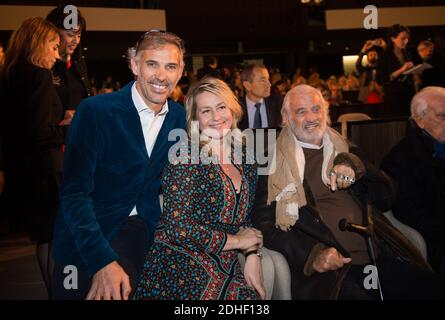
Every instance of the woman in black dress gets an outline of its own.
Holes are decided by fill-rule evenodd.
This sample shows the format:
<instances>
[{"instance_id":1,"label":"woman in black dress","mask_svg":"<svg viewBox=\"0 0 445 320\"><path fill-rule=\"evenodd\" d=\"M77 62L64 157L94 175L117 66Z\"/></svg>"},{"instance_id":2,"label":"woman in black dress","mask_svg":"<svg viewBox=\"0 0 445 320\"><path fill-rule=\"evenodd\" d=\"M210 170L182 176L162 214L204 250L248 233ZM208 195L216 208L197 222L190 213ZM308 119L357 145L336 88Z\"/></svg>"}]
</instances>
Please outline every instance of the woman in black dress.
<instances>
[{"instance_id":1,"label":"woman in black dress","mask_svg":"<svg viewBox=\"0 0 445 320\"><path fill-rule=\"evenodd\" d=\"M37 255L43 278L47 287L50 288L51 260L50 254L54 220L59 206L58 191L61 178L63 155L62 150L65 134L65 126L61 126L64 112L62 105L55 89L51 69L59 56L60 37L57 28L49 22L39 17L26 19L10 38L4 65L1 70L1 91L2 102L0 112L0 128L4 157L5 189L4 194L7 210L26 219L31 239L37 243ZM67 119L63 122L67 124L71 121Z\"/></svg>"},{"instance_id":2,"label":"woman in black dress","mask_svg":"<svg viewBox=\"0 0 445 320\"><path fill-rule=\"evenodd\" d=\"M410 111L410 103L415 91L412 76L403 74L414 66L411 56L406 49L410 36L410 32L408 28L402 25L396 24L389 28L388 33L388 45L378 66L379 72L376 73L381 77L380 82L384 84L384 101L385 109L390 110L392 115L409 115Z\"/></svg>"}]
</instances>

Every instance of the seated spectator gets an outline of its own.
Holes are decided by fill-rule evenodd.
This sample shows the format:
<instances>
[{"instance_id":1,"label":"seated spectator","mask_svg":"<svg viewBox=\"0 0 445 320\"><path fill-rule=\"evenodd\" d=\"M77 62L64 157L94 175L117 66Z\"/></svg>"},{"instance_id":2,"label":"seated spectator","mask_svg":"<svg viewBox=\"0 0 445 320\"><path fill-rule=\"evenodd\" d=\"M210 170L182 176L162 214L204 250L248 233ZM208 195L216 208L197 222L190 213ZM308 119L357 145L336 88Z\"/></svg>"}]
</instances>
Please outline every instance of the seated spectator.
<instances>
[{"instance_id":1,"label":"seated spectator","mask_svg":"<svg viewBox=\"0 0 445 320\"><path fill-rule=\"evenodd\" d=\"M295 74L293 76L292 82L292 86L295 86L301 84L306 84L306 80L302 75L302 71L301 67L297 67L296 70Z\"/></svg>"},{"instance_id":2,"label":"seated spectator","mask_svg":"<svg viewBox=\"0 0 445 320\"><path fill-rule=\"evenodd\" d=\"M382 162L381 168L398 182L398 195L392 209L398 219L419 231L426 240L428 254L430 262L435 270L445 273L445 145L445 89L440 87L427 87L415 95L411 103L411 119L404 139L392 149Z\"/></svg>"},{"instance_id":3,"label":"seated spectator","mask_svg":"<svg viewBox=\"0 0 445 320\"><path fill-rule=\"evenodd\" d=\"M434 54L434 43L428 40L423 40L425 41L421 41L417 47L417 52L418 56L414 60L416 65L422 63L426 64L427 68L426 70L422 70L415 72L413 76L414 84L416 92L420 90L423 86L422 81L424 71L429 70L427 69L432 68L435 63Z\"/></svg>"},{"instance_id":4,"label":"seated spectator","mask_svg":"<svg viewBox=\"0 0 445 320\"><path fill-rule=\"evenodd\" d=\"M276 82L281 80L282 79L281 74L279 69L275 67L269 67L269 71L270 79L271 84L274 85Z\"/></svg>"},{"instance_id":5,"label":"seated spectator","mask_svg":"<svg viewBox=\"0 0 445 320\"><path fill-rule=\"evenodd\" d=\"M184 95L181 88L179 84L177 85L176 85L170 97L172 100L176 102L181 104L182 106L184 103Z\"/></svg>"},{"instance_id":6,"label":"seated spectator","mask_svg":"<svg viewBox=\"0 0 445 320\"><path fill-rule=\"evenodd\" d=\"M89 81L90 81L91 87L91 93L92 91L91 95L95 96L98 92L97 83L95 78L93 77L91 77Z\"/></svg>"},{"instance_id":7,"label":"seated spectator","mask_svg":"<svg viewBox=\"0 0 445 320\"><path fill-rule=\"evenodd\" d=\"M344 91L348 91L351 90L351 89L348 83L347 78L345 75L342 75L338 77L337 83L340 88L340 90Z\"/></svg>"},{"instance_id":8,"label":"seated spectator","mask_svg":"<svg viewBox=\"0 0 445 320\"><path fill-rule=\"evenodd\" d=\"M432 86L436 86L445 87L445 28L441 28L443 29L438 30L435 38L434 45L434 52L432 58L427 62L434 67L423 71L422 76L422 87Z\"/></svg>"},{"instance_id":9,"label":"seated spectator","mask_svg":"<svg viewBox=\"0 0 445 320\"><path fill-rule=\"evenodd\" d=\"M225 66L223 66L221 70L220 78L229 85L231 78L231 72L229 67Z\"/></svg>"},{"instance_id":10,"label":"seated spectator","mask_svg":"<svg viewBox=\"0 0 445 320\"><path fill-rule=\"evenodd\" d=\"M271 95L271 87L269 74L265 66L261 64L251 64L244 69L240 77L246 93L245 97L240 100L243 110L243 115L238 126L242 130L249 128L275 128L280 126L281 122L281 107L283 98L281 96Z\"/></svg>"},{"instance_id":11,"label":"seated spectator","mask_svg":"<svg viewBox=\"0 0 445 320\"><path fill-rule=\"evenodd\" d=\"M434 53L434 43L428 40L426 40L420 42L417 48L417 52L422 62L427 62L428 64L433 57Z\"/></svg>"},{"instance_id":12,"label":"seated spectator","mask_svg":"<svg viewBox=\"0 0 445 320\"><path fill-rule=\"evenodd\" d=\"M104 84L100 90L99 90L98 94L102 94L111 93L114 91L113 86L111 83L104 83Z\"/></svg>"},{"instance_id":13,"label":"seated spectator","mask_svg":"<svg viewBox=\"0 0 445 320\"><path fill-rule=\"evenodd\" d=\"M328 107L329 107L333 105L337 106L339 104L334 103L332 100L332 96L331 91L330 91L328 86L324 84L321 83L315 87L316 89L320 91L325 101L329 103Z\"/></svg>"},{"instance_id":14,"label":"seated spectator","mask_svg":"<svg viewBox=\"0 0 445 320\"><path fill-rule=\"evenodd\" d=\"M331 75L326 82L327 87L328 85L329 90L332 90L332 87L336 85L337 85L337 79L335 75Z\"/></svg>"},{"instance_id":15,"label":"seated spectator","mask_svg":"<svg viewBox=\"0 0 445 320\"><path fill-rule=\"evenodd\" d=\"M285 75L284 76L283 74L282 79L285 83L285 94L284 93L283 98L284 96L292 87L292 82L290 78Z\"/></svg>"},{"instance_id":16,"label":"seated spectator","mask_svg":"<svg viewBox=\"0 0 445 320\"><path fill-rule=\"evenodd\" d=\"M328 127L328 107L319 91L306 85L300 85L289 91L285 98L282 111L284 125L276 144L276 170L267 177L260 176L252 219L254 226L263 232L264 243L268 248L281 252L286 258L290 266L292 295L293 299L373 299L379 296L378 290L366 287L364 268L373 263L375 255L369 252L367 240L371 240L377 250L376 257L380 284L374 286L381 288L384 299L436 299L445 297L445 277L432 272L422 257L384 217L380 212L389 209L393 198L393 188L388 177L375 168L363 162L351 152L345 140L334 130ZM349 226L346 230L365 230L364 237L356 232L342 231L344 226ZM347 224L348 221L356 225Z\"/></svg>"},{"instance_id":17,"label":"seated spectator","mask_svg":"<svg viewBox=\"0 0 445 320\"><path fill-rule=\"evenodd\" d=\"M333 85L331 88L331 97L330 102L332 106L339 106L343 101L343 94L341 89L339 85L337 84L338 85Z\"/></svg>"},{"instance_id":18,"label":"seated spectator","mask_svg":"<svg viewBox=\"0 0 445 320\"><path fill-rule=\"evenodd\" d=\"M320 77L319 73L315 69L310 75L307 81L307 84L311 86L316 87L320 82L324 82L323 81Z\"/></svg>"},{"instance_id":19,"label":"seated spectator","mask_svg":"<svg viewBox=\"0 0 445 320\"><path fill-rule=\"evenodd\" d=\"M208 76L220 78L220 77L219 73L217 69L218 65L218 60L215 56L210 56L205 58L206 63L204 67L199 69L197 73L197 79L199 80L203 78L204 76Z\"/></svg>"},{"instance_id":20,"label":"seated spectator","mask_svg":"<svg viewBox=\"0 0 445 320\"><path fill-rule=\"evenodd\" d=\"M232 75L230 82L230 87L239 101L242 97L244 97L244 88L241 81L241 75L239 71L235 71Z\"/></svg>"},{"instance_id":21,"label":"seated spectator","mask_svg":"<svg viewBox=\"0 0 445 320\"><path fill-rule=\"evenodd\" d=\"M219 79L205 77L190 89L186 100L188 136L193 138L195 129L201 141L201 149L197 155L193 154L188 141L184 141L186 153L179 155L179 160L171 161L163 172L161 186L164 197L164 209L154 236L154 243L147 257L139 284L134 299L219 300L265 299L265 293L262 277L262 268L259 251L262 246L262 234L250 226L250 213L253 203L257 180L256 165L234 158L232 151L233 143L229 130L237 128L237 122L242 113L241 107L227 84ZM238 251L244 251L246 259L245 266L241 268L238 259ZM214 161L200 157L206 149L212 156Z\"/></svg>"},{"instance_id":22,"label":"seated spectator","mask_svg":"<svg viewBox=\"0 0 445 320\"><path fill-rule=\"evenodd\" d=\"M272 93L284 97L287 92L287 84L285 80L278 80L272 87Z\"/></svg>"},{"instance_id":23,"label":"seated spectator","mask_svg":"<svg viewBox=\"0 0 445 320\"><path fill-rule=\"evenodd\" d=\"M337 79L335 75L331 75L326 82L326 85L322 83L318 84L315 88L321 91L322 94L325 99L325 100L329 102L329 106L339 106L343 101L343 96L342 91L340 87L337 82ZM326 91L327 89L329 93Z\"/></svg>"},{"instance_id":24,"label":"seated spectator","mask_svg":"<svg viewBox=\"0 0 445 320\"><path fill-rule=\"evenodd\" d=\"M347 83L349 87L349 90L354 91L355 91L359 90L359 86L360 87L358 79L352 74L352 73L348 75L347 79Z\"/></svg>"}]
</instances>

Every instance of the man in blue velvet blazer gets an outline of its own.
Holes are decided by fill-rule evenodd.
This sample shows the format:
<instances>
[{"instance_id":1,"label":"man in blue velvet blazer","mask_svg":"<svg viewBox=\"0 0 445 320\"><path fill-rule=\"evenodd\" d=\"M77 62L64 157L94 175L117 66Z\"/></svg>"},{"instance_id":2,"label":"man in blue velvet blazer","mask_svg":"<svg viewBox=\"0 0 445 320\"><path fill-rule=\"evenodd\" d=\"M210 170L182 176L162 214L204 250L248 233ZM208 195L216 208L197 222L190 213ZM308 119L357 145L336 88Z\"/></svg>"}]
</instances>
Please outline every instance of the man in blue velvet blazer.
<instances>
[{"instance_id":1,"label":"man in blue velvet blazer","mask_svg":"<svg viewBox=\"0 0 445 320\"><path fill-rule=\"evenodd\" d=\"M56 221L53 253L55 261L53 288L53 297L61 299L127 299L135 286L144 261L145 255L153 240L153 233L161 213L159 198L161 172L168 158L168 150L176 141L168 141L168 135L171 129L185 128L185 109L168 98L181 76L184 65L183 59L184 49L181 39L175 35L160 31L148 31L132 50L130 64L136 79L117 92L92 97L82 101L78 108L70 128L65 157L64 178L60 193L60 211Z\"/></svg>"}]
</instances>

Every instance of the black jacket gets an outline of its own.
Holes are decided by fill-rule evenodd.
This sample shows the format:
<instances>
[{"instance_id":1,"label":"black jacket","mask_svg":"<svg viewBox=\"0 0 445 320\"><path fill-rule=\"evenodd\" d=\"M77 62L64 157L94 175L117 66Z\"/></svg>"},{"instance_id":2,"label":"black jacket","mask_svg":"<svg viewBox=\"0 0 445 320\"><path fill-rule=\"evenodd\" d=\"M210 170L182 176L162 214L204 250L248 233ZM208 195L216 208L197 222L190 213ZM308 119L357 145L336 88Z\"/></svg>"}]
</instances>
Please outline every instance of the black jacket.
<instances>
[{"instance_id":1,"label":"black jacket","mask_svg":"<svg viewBox=\"0 0 445 320\"><path fill-rule=\"evenodd\" d=\"M422 130L411 120L408 126L405 138L397 144L383 160L381 168L391 176L398 184L398 195L392 209L396 217L404 223L409 225L419 231L426 240L429 258L433 267L438 267L439 261L445 254L445 161L435 156L434 151L434 140Z\"/></svg>"},{"instance_id":2,"label":"black jacket","mask_svg":"<svg viewBox=\"0 0 445 320\"><path fill-rule=\"evenodd\" d=\"M58 207L58 190L63 164L62 144L64 143L66 128L59 125L64 113L62 105L53 83L53 77L51 71L30 64L26 62L19 62L11 71L7 79L2 79L1 88L2 103L0 110L0 131L4 156L5 189L4 194L7 210L15 214L29 216L29 229L32 240L47 241L52 238L52 226Z\"/></svg>"},{"instance_id":3,"label":"black jacket","mask_svg":"<svg viewBox=\"0 0 445 320\"><path fill-rule=\"evenodd\" d=\"M58 61L54 66L52 70L54 75L58 80L59 83L56 88L65 110L75 110L81 100L90 96L91 94L91 87L88 76L87 68L84 59L77 54L72 56L71 64L72 63L71 67L68 69L65 61Z\"/></svg>"},{"instance_id":4,"label":"black jacket","mask_svg":"<svg viewBox=\"0 0 445 320\"><path fill-rule=\"evenodd\" d=\"M345 257L350 257L349 253L343 248L329 228L324 224L317 210L309 185L303 181L308 204L299 210L299 219L289 231L285 232L275 227L275 211L276 203L267 206L267 176L260 176L257 190L256 199L252 215L252 219L254 226L262 231L264 238L264 245L269 248L280 252L285 256L291 270L291 287L293 299L336 299L341 289L343 280L349 270L349 265L335 271L305 275L305 265L310 264L314 254L319 248L334 247ZM390 225L380 211L388 210L393 200L394 192L390 179L380 171L371 166L367 166L363 177L358 180L350 189L351 196L361 203L363 210L363 221L368 221L367 201L373 204L374 242L378 248L378 252L389 252L389 245L398 255L403 256L405 260L412 261L420 265L426 265L406 238Z\"/></svg>"},{"instance_id":5,"label":"black jacket","mask_svg":"<svg viewBox=\"0 0 445 320\"><path fill-rule=\"evenodd\" d=\"M266 105L266 109L268 124L268 128L279 128L282 123L281 109L282 107L283 99L280 95L272 94L270 96L264 99ZM240 100L243 111L243 115L239 122L238 127L242 130L249 128L249 124L246 99L245 97Z\"/></svg>"},{"instance_id":6,"label":"black jacket","mask_svg":"<svg viewBox=\"0 0 445 320\"><path fill-rule=\"evenodd\" d=\"M392 49L388 48L379 58L379 61L377 71L377 82L384 84L384 100L385 110L389 110L393 116L408 115L410 112L410 103L412 98L415 93L412 75L399 75L396 79L391 79L391 74L395 71L402 67L400 62L394 53ZM406 62L412 61L410 54L406 51L402 51Z\"/></svg>"}]
</instances>

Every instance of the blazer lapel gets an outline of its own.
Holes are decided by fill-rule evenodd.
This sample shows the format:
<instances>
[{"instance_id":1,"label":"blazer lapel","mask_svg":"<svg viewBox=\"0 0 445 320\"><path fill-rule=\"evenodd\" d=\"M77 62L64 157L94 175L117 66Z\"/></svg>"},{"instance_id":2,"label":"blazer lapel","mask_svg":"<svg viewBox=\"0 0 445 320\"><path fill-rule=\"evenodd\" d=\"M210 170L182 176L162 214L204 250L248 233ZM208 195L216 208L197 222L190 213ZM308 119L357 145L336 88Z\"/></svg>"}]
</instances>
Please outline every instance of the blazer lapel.
<instances>
[{"instance_id":1,"label":"blazer lapel","mask_svg":"<svg viewBox=\"0 0 445 320\"><path fill-rule=\"evenodd\" d=\"M245 97L241 99L241 104L243 112L243 115L240 120L239 125L238 127L242 130L249 128L249 119L247 107L246 99Z\"/></svg>"},{"instance_id":2,"label":"blazer lapel","mask_svg":"<svg viewBox=\"0 0 445 320\"><path fill-rule=\"evenodd\" d=\"M168 144L168 136L169 132L173 129L174 125L176 122L176 114L169 108L170 109L165 118L157 138L154 145L152 152L153 157L154 156L158 155L164 146Z\"/></svg>"},{"instance_id":3,"label":"blazer lapel","mask_svg":"<svg viewBox=\"0 0 445 320\"><path fill-rule=\"evenodd\" d=\"M272 104L271 99L267 98L265 98L265 104L267 116L268 126L270 128L274 128L275 126L276 121L274 115L275 115L273 111L272 113L272 108L274 107Z\"/></svg>"},{"instance_id":4,"label":"blazer lapel","mask_svg":"<svg viewBox=\"0 0 445 320\"><path fill-rule=\"evenodd\" d=\"M140 117L132 99L131 90L132 84L135 82L132 82L126 86L122 90L122 95L121 105L123 109L122 117L123 121L123 125L127 128L131 141L135 141L135 142L140 148L142 153L148 161L149 157L147 151L141 124Z\"/></svg>"}]
</instances>

